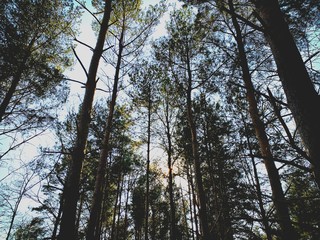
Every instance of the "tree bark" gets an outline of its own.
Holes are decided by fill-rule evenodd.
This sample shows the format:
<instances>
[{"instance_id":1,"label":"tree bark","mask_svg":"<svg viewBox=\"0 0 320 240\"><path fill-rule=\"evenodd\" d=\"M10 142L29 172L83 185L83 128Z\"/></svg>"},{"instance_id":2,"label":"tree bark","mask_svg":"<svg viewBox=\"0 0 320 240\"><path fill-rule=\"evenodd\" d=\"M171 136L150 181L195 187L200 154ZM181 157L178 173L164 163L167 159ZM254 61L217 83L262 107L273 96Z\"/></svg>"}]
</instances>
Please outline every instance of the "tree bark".
<instances>
[{"instance_id":1,"label":"tree bark","mask_svg":"<svg viewBox=\"0 0 320 240\"><path fill-rule=\"evenodd\" d=\"M192 240L195 240L195 233L199 232L197 230L195 231L194 229L194 221L196 225L197 226L196 216L195 215L195 211L193 211L193 204L194 200L193 195L191 190L192 180L190 175L189 166L187 162L186 166L186 170L188 186L188 196L189 204L190 218L191 224ZM194 219L195 218L195 222Z\"/></svg>"},{"instance_id":2,"label":"tree bark","mask_svg":"<svg viewBox=\"0 0 320 240\"><path fill-rule=\"evenodd\" d=\"M187 78L188 83L187 92L187 115L191 136L192 147L193 161L195 169L195 177L196 181L197 193L199 200L199 217L202 236L204 240L214 239L210 236L210 232L208 224L207 216L206 197L203 186L203 182L201 172L201 167L198 149L198 143L197 139L196 126L194 122L192 107L192 75L189 56L187 48L187 63L186 61L187 67Z\"/></svg>"},{"instance_id":3,"label":"tree bark","mask_svg":"<svg viewBox=\"0 0 320 240\"><path fill-rule=\"evenodd\" d=\"M150 192L149 194L150 188L150 163L150 154L151 134L151 114L152 102L150 94L148 97L148 113L147 140L147 157L146 176L146 186L145 205L145 240L148 240L149 224L149 198ZM151 89L150 85L149 88L149 94L151 90Z\"/></svg>"},{"instance_id":4,"label":"tree bark","mask_svg":"<svg viewBox=\"0 0 320 240\"><path fill-rule=\"evenodd\" d=\"M249 111L255 131L256 136L258 140L261 152L270 182L272 192L273 200L279 220L279 222L282 232L282 239L293 240L298 239L297 234L291 223L288 206L284 196L283 190L281 184L279 173L277 169L273 160L273 157L269 143L266 133L264 124L259 115L257 104L254 93L254 87L252 83L251 77L246 56L242 35L239 24L234 14L231 14L232 20L236 32L235 37L237 44L242 72L243 79L246 89L246 95L249 105ZM234 13L233 0L228 0L229 6L232 13Z\"/></svg>"},{"instance_id":5,"label":"tree bark","mask_svg":"<svg viewBox=\"0 0 320 240\"><path fill-rule=\"evenodd\" d=\"M124 236L119 235L121 232L120 228L121 212L122 204L121 206L122 200L122 195L123 197L122 191L123 193L124 183L125 179L124 174L120 174L122 175L120 181L121 181L119 193L119 202L118 206L117 221L116 230L115 228L116 232L116 239L125 239Z\"/></svg>"},{"instance_id":6,"label":"tree bark","mask_svg":"<svg viewBox=\"0 0 320 240\"><path fill-rule=\"evenodd\" d=\"M63 198L63 193L62 193L59 200L59 208L57 216L55 220L52 234L51 238L54 239L56 239L57 234L58 230L58 226L59 226L62 213L63 204L64 196Z\"/></svg>"},{"instance_id":7,"label":"tree bark","mask_svg":"<svg viewBox=\"0 0 320 240\"><path fill-rule=\"evenodd\" d=\"M0 105L0 122L2 121L5 115L5 112L14 94L19 83L23 72L22 67L20 67L18 71L13 78L9 89L6 93L5 96Z\"/></svg>"},{"instance_id":8,"label":"tree bark","mask_svg":"<svg viewBox=\"0 0 320 240\"><path fill-rule=\"evenodd\" d=\"M120 37L119 42L119 50L114 79L113 89L111 99L109 106L109 114L107 120L106 128L104 137L103 141L103 145L100 153L99 164L97 172L94 190L93 198L87 232L86 239L89 240L95 239L94 236L95 228L99 226L97 226L97 220L100 219L102 199L103 197L103 186L106 172L108 152L110 151L109 146L109 141L112 129L112 125L117 96L118 91L118 87L120 75L120 71L122 59L122 55L124 47L123 43L124 39L124 28L122 28Z\"/></svg>"},{"instance_id":9,"label":"tree bark","mask_svg":"<svg viewBox=\"0 0 320 240\"><path fill-rule=\"evenodd\" d=\"M77 238L77 230L75 226L77 204L79 197L80 179L82 167L85 155L85 150L89 128L89 124L91 120L91 113L95 90L96 88L96 77L100 59L103 52L104 44L111 13L111 0L106 0L105 3L104 13L99 32L97 41L90 64L87 78L85 94L84 97L80 112L78 129L76 141L71 156L71 166L69 170L67 182L64 191L64 195L65 199L63 207L63 212L61 220L60 229L58 240L73 240Z\"/></svg>"},{"instance_id":10,"label":"tree bark","mask_svg":"<svg viewBox=\"0 0 320 240\"><path fill-rule=\"evenodd\" d=\"M167 161L169 173L168 180L170 209L170 239L172 240L176 240L177 238L176 222L175 211L174 195L173 188L173 170L172 155L173 151L172 142L172 138L170 130L169 109L169 104L168 99L166 99L165 108L165 116L166 132L168 144L167 152L168 162Z\"/></svg>"},{"instance_id":11,"label":"tree bark","mask_svg":"<svg viewBox=\"0 0 320 240\"><path fill-rule=\"evenodd\" d=\"M262 220L262 223L264 227L264 230L266 234L267 240L272 240L271 228L270 227L265 209L264 208L264 204L262 198L262 190L261 190L259 178L257 169L254 157L253 156L253 152L248 134L246 132L246 138L250 154L252 156L251 159L252 164L253 168L254 178L256 191L258 202L259 207Z\"/></svg>"},{"instance_id":12,"label":"tree bark","mask_svg":"<svg viewBox=\"0 0 320 240\"><path fill-rule=\"evenodd\" d=\"M320 129L320 115L318 110L319 104L319 96L315 89L307 71L304 63L292 35L280 9L279 4L277 0L258 0L253 1L262 24L265 29L265 36L270 45L277 67L279 76L285 93L287 98L288 104L294 118L299 133L311 159L310 162L313 166L313 172L319 188L320 186L320 147L319 143Z\"/></svg>"},{"instance_id":13,"label":"tree bark","mask_svg":"<svg viewBox=\"0 0 320 240\"><path fill-rule=\"evenodd\" d=\"M30 57L32 53L32 49L34 46L37 37L33 37L28 45L28 46L21 62L19 64L19 60L18 58L16 62L18 66L17 71L14 75L10 86L8 90L5 95L5 96L0 105L0 122L2 121L5 115L5 112L18 86L24 71L25 71L26 66L27 62Z\"/></svg>"},{"instance_id":14,"label":"tree bark","mask_svg":"<svg viewBox=\"0 0 320 240\"><path fill-rule=\"evenodd\" d=\"M114 236L117 236L116 222L116 218L118 207L118 201L120 206L121 202L120 200L121 196L121 183L122 173L120 172L118 173L117 186L117 191L115 201L113 208L113 216L112 220L111 235L111 239L118 239ZM96 239L98 239L97 236Z\"/></svg>"}]
</instances>

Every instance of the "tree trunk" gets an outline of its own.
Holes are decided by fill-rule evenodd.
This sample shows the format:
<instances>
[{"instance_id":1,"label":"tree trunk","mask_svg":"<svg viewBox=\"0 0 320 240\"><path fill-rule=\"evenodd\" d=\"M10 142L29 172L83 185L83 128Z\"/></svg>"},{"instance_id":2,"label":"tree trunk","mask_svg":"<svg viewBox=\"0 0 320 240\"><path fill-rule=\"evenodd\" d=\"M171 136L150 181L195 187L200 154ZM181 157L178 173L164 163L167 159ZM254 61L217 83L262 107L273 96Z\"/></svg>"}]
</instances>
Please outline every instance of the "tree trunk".
<instances>
[{"instance_id":1,"label":"tree trunk","mask_svg":"<svg viewBox=\"0 0 320 240\"><path fill-rule=\"evenodd\" d=\"M187 162L187 169L186 169L188 185L188 189L189 205L190 216L191 226L192 236L192 240L195 240L195 234L194 225L194 221L193 217L194 215L196 219L195 212L193 210L193 203L194 201L191 189L192 182L189 170L189 166ZM198 223L196 222L195 222L196 225Z\"/></svg>"},{"instance_id":2,"label":"tree trunk","mask_svg":"<svg viewBox=\"0 0 320 240\"><path fill-rule=\"evenodd\" d=\"M199 199L199 217L202 236L204 240L214 239L210 235L210 231L209 229L207 217L206 200L206 196L204 191L201 171L201 167L198 149L198 143L197 139L196 126L194 122L192 107L192 75L189 56L187 51L187 78L188 83L187 92L187 115L191 136L192 147L193 161L195 169L195 174L197 194Z\"/></svg>"},{"instance_id":3,"label":"tree trunk","mask_svg":"<svg viewBox=\"0 0 320 240\"><path fill-rule=\"evenodd\" d=\"M103 194L103 186L106 172L107 160L108 154L110 150L109 147L109 141L112 129L112 125L117 96L120 73L121 63L122 59L122 55L124 47L123 43L124 37L124 28L123 26L121 33L119 41L119 49L118 56L115 73L113 88L111 99L109 106L109 114L107 120L105 133L103 141L103 145L100 153L99 164L95 184L93 198L89 220L88 224L88 228L86 238L88 240L94 239L94 233L97 226L97 220L100 219L101 209Z\"/></svg>"},{"instance_id":4,"label":"tree trunk","mask_svg":"<svg viewBox=\"0 0 320 240\"><path fill-rule=\"evenodd\" d=\"M130 190L131 190L130 186L131 180L132 182L134 181L132 180L131 179L131 176L129 176L128 179L127 187L126 192L127 190L126 194L125 209L124 221L123 232L127 235L125 235L127 239L128 235L128 231L129 223L128 219L129 205ZM132 185L133 187L133 184Z\"/></svg>"},{"instance_id":5,"label":"tree trunk","mask_svg":"<svg viewBox=\"0 0 320 240\"><path fill-rule=\"evenodd\" d=\"M237 44L238 48L243 80L247 91L246 95L249 105L249 114L250 114L257 138L259 143L260 149L264 162L268 175L271 187L273 197L273 201L275 206L279 221L280 226L282 231L282 239L286 239L291 240L297 239L297 234L291 224L288 206L284 196L279 174L274 162L269 143L266 133L264 124L260 118L258 110L257 103L254 93L254 87L251 78L242 37L241 30L235 15L232 14L232 20L236 33L235 37ZM233 0L228 0L229 5L231 12L234 13Z\"/></svg>"},{"instance_id":6,"label":"tree trunk","mask_svg":"<svg viewBox=\"0 0 320 240\"><path fill-rule=\"evenodd\" d=\"M121 234L120 227L121 214L121 210L122 204L121 206L122 198L122 194L124 186L124 178L125 180L124 174L121 174L122 176L120 180L121 181L120 190L118 190L119 192L119 202L118 206L117 221L116 230L115 228L116 232L116 236L115 234L116 238L114 239L124 239L124 237L123 236L119 236L120 232Z\"/></svg>"},{"instance_id":7,"label":"tree trunk","mask_svg":"<svg viewBox=\"0 0 320 240\"><path fill-rule=\"evenodd\" d=\"M262 198L262 190L261 190L259 178L258 173L253 155L253 151L251 145L248 134L246 132L246 137L249 150L251 157L252 155L251 160L253 168L254 178L256 191L258 202L259 207L262 220L262 223L264 227L264 230L266 234L267 240L272 240L271 228L270 227L268 220L267 215L264 208L264 204Z\"/></svg>"},{"instance_id":8,"label":"tree trunk","mask_svg":"<svg viewBox=\"0 0 320 240\"><path fill-rule=\"evenodd\" d=\"M10 223L7 234L6 240L12 239L10 235L13 228L13 225L15 220L16 214L17 216L18 209L24 194L24 191L23 191L19 193L21 195L19 195L17 200L14 206L12 216L10 222Z\"/></svg>"},{"instance_id":9,"label":"tree trunk","mask_svg":"<svg viewBox=\"0 0 320 240\"><path fill-rule=\"evenodd\" d=\"M106 180L105 181L103 192L103 203L101 209L101 216L98 220L97 218L97 226L95 230L94 236L98 239L102 238L100 237L102 233L103 227L105 228L105 232L106 232L107 226L103 226L103 222L104 224L106 221L107 204L108 199L108 195L109 179L109 172L107 168ZM108 158L110 159L109 164L111 164L111 157Z\"/></svg>"},{"instance_id":10,"label":"tree trunk","mask_svg":"<svg viewBox=\"0 0 320 240\"><path fill-rule=\"evenodd\" d=\"M118 238L115 238L116 230L116 219L117 211L118 199L120 199L121 195L120 191L121 189L121 173L118 173L117 186L117 191L114 205L113 210L112 226L111 231L111 239L116 239ZM120 200L119 203L120 205Z\"/></svg>"},{"instance_id":11,"label":"tree trunk","mask_svg":"<svg viewBox=\"0 0 320 240\"><path fill-rule=\"evenodd\" d=\"M221 159L217 159L218 163L217 165L218 169L219 185L219 201L221 202L220 207L221 205L221 213L222 222L220 222L220 227L222 239L228 240L232 240L233 238L233 233L232 224L230 216L230 212L231 212L229 204L229 200L227 194L226 181L224 171L224 165Z\"/></svg>"},{"instance_id":12,"label":"tree trunk","mask_svg":"<svg viewBox=\"0 0 320 240\"><path fill-rule=\"evenodd\" d=\"M265 35L270 45L277 67L279 76L285 93L287 98L289 108L292 112L296 125L305 146L311 159L310 161L313 166L313 170L316 182L320 188L320 147L319 143L320 129L320 115L318 110L319 104L319 97L309 76L299 51L291 34L288 25L285 20L281 11L277 0L259 0L255 1L256 11L265 29Z\"/></svg>"},{"instance_id":13,"label":"tree trunk","mask_svg":"<svg viewBox=\"0 0 320 240\"><path fill-rule=\"evenodd\" d=\"M63 192L60 197L59 204L59 208L57 216L54 223L54 229L53 227L52 237L50 238L55 239L56 239L57 234L58 230L58 227L60 223L62 213L63 201L64 199Z\"/></svg>"},{"instance_id":14,"label":"tree trunk","mask_svg":"<svg viewBox=\"0 0 320 240\"><path fill-rule=\"evenodd\" d=\"M170 239L172 240L176 240L177 238L176 224L175 209L174 197L173 186L173 171L172 155L173 151L172 142L172 138L170 130L169 109L169 104L168 99L166 99L165 108L165 115L166 133L168 144L167 152L168 162L167 161L169 173L168 180L169 195L170 209Z\"/></svg>"},{"instance_id":15,"label":"tree trunk","mask_svg":"<svg viewBox=\"0 0 320 240\"><path fill-rule=\"evenodd\" d=\"M3 100L0 105L0 123L3 119L5 114L5 112L15 92L22 75L23 70L22 69L20 66L18 73L14 74L16 75L14 76L9 89L6 94Z\"/></svg>"},{"instance_id":16,"label":"tree trunk","mask_svg":"<svg viewBox=\"0 0 320 240\"><path fill-rule=\"evenodd\" d=\"M145 240L148 240L149 224L149 204L150 178L150 154L151 134L151 110L152 106L151 95L149 95L148 106L148 113L147 140L147 157L146 176L146 194L145 199L146 197L145 204ZM151 90L151 89L150 85L149 88L149 94Z\"/></svg>"},{"instance_id":17,"label":"tree trunk","mask_svg":"<svg viewBox=\"0 0 320 240\"><path fill-rule=\"evenodd\" d=\"M180 183L180 185L181 202L182 208L183 221L182 226L183 228L186 232L186 239L190 239L189 229L188 225L188 221L187 217L188 213L187 213L188 211L186 205L184 196L183 192L183 188L182 187ZM191 216L191 213L190 214Z\"/></svg>"},{"instance_id":18,"label":"tree trunk","mask_svg":"<svg viewBox=\"0 0 320 240\"><path fill-rule=\"evenodd\" d=\"M80 197L78 211L76 221L76 229L79 229L81 218L82 209L84 201L84 193L83 190L80 194Z\"/></svg>"},{"instance_id":19,"label":"tree trunk","mask_svg":"<svg viewBox=\"0 0 320 240\"><path fill-rule=\"evenodd\" d=\"M5 96L0 105L0 123L3 119L5 114L5 112L15 92L20 81L26 66L28 59L31 55L32 51L32 49L36 40L35 36L34 38L32 38L27 48L26 53L20 63L18 62L19 60L17 59L18 69L16 73L17 74L14 74L10 87L6 93Z\"/></svg>"},{"instance_id":20,"label":"tree trunk","mask_svg":"<svg viewBox=\"0 0 320 240\"><path fill-rule=\"evenodd\" d=\"M76 141L71 156L71 167L68 174L67 182L65 186L64 193L65 198L59 233L58 240L73 240L77 238L77 230L75 226L77 204L79 196L80 179L83 161L84 161L85 153L84 153L86 145L89 128L89 124L91 120L91 113L95 90L96 88L96 76L99 63L103 51L106 33L107 33L109 21L111 13L111 0L106 0L105 3L104 13L99 32L97 41L90 64L87 78L85 94L84 97L80 112L78 129Z\"/></svg>"}]
</instances>

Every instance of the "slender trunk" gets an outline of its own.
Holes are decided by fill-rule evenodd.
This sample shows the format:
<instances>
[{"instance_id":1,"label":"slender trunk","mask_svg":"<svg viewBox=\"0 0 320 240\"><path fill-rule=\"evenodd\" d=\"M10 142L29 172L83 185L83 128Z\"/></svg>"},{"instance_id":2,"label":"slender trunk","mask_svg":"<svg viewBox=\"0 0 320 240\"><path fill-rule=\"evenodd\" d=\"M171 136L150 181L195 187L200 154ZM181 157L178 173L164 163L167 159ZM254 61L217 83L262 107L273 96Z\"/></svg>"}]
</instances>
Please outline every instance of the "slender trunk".
<instances>
[{"instance_id":1,"label":"slender trunk","mask_svg":"<svg viewBox=\"0 0 320 240\"><path fill-rule=\"evenodd\" d=\"M232 21L236 32L236 36L235 36L238 48L241 67L242 71L243 79L247 92L246 94L249 105L249 113L251 117L255 130L256 135L259 143L260 149L264 162L268 175L271 187L273 197L273 201L276 209L279 221L280 226L282 231L283 239L293 240L297 238L297 234L292 226L290 218L288 206L284 196L279 174L274 162L269 143L266 133L264 124L259 115L257 104L254 93L254 86L253 86L250 74L241 32L239 24L234 14L232 14ZM229 6L232 13L234 13L233 1L229 0Z\"/></svg>"},{"instance_id":2,"label":"slender trunk","mask_svg":"<svg viewBox=\"0 0 320 240\"><path fill-rule=\"evenodd\" d=\"M319 145L320 127L320 115L318 109L320 101L319 97L309 76L302 58L287 24L280 9L279 4L277 0L259 0L255 1L256 10L265 29L265 35L269 43L277 66L278 72L284 91L286 95L289 107L292 112L298 130L305 146L311 159L310 161L313 166L313 170L316 182L320 188L320 149Z\"/></svg>"},{"instance_id":3,"label":"slender trunk","mask_svg":"<svg viewBox=\"0 0 320 240\"><path fill-rule=\"evenodd\" d=\"M32 38L26 50L26 52L21 62L17 62L18 68L17 72L14 75L10 86L8 90L5 95L5 96L0 105L0 123L3 119L5 114L5 112L16 90L21 79L23 73L26 67L26 66L28 59L31 55L33 46L34 46L36 39L36 37L35 37L33 38Z\"/></svg>"},{"instance_id":4,"label":"slender trunk","mask_svg":"<svg viewBox=\"0 0 320 240\"><path fill-rule=\"evenodd\" d=\"M147 157L146 176L146 191L145 210L145 240L148 240L149 224L149 204L150 178L149 174L150 172L150 158L151 130L151 111L152 105L151 96L149 96L148 107L148 113L147 140ZM149 88L149 94L150 92L150 86Z\"/></svg>"},{"instance_id":5,"label":"slender trunk","mask_svg":"<svg viewBox=\"0 0 320 240\"><path fill-rule=\"evenodd\" d=\"M183 229L186 231L186 239L190 239L189 229L188 226L187 213L187 209L184 197L183 190L182 186L180 185L181 202L182 206L182 213L184 217Z\"/></svg>"},{"instance_id":6,"label":"slender trunk","mask_svg":"<svg viewBox=\"0 0 320 240\"><path fill-rule=\"evenodd\" d=\"M118 178L117 191L115 201L113 209L113 213L111 233L111 239L116 239L115 236L116 228L115 230L116 226L116 219L117 211L118 199L120 195L120 189L121 177L121 173L118 174Z\"/></svg>"},{"instance_id":7,"label":"slender trunk","mask_svg":"<svg viewBox=\"0 0 320 240\"><path fill-rule=\"evenodd\" d=\"M262 191L261 191L259 179L257 169L255 163L254 157L251 158L254 171L255 187L256 185L257 195L258 201L261 215L262 219L262 223L264 227L265 232L268 240L272 240L272 236L271 229L269 225L267 215L264 208L262 198Z\"/></svg>"},{"instance_id":8,"label":"slender trunk","mask_svg":"<svg viewBox=\"0 0 320 240\"><path fill-rule=\"evenodd\" d=\"M124 177L122 176L120 180L121 182L121 184L119 192L119 197L118 212L117 221L117 225L115 231L116 229L116 236L115 234L116 238L114 239L118 239L120 238L121 240L121 237L119 237L120 228L119 227L120 225L121 211L122 194L124 185Z\"/></svg>"},{"instance_id":9,"label":"slender trunk","mask_svg":"<svg viewBox=\"0 0 320 240\"><path fill-rule=\"evenodd\" d=\"M214 159L212 159L212 154L211 154L206 157L206 162L208 166L208 170L210 183L209 185L212 186L213 190L211 191L213 195L213 203L214 201L213 208L214 212L213 210L214 215L218 217L219 221L217 221L218 224L213 226L211 234L217 237L222 234L223 231L221 230L223 225L225 224L224 219L220 220L221 219L220 214L222 207L219 201L221 197L220 195L219 197L219 185L221 188L221 185L217 184L215 178L217 170L214 167ZM204 138L206 150L209 153L213 153L212 144L212 142L209 142L208 137L208 127L207 122L206 120L204 127L204 134L205 138ZM207 106L205 103L204 110L205 117L207 120ZM220 159L216 159L217 162ZM231 226L231 221L230 223L230 228ZM219 223L222 222L222 224Z\"/></svg>"},{"instance_id":10,"label":"slender trunk","mask_svg":"<svg viewBox=\"0 0 320 240\"><path fill-rule=\"evenodd\" d=\"M168 145L167 151L168 163L167 161L169 171L168 182L169 192L170 212L170 239L172 240L176 240L177 238L176 224L175 211L174 195L173 190L173 173L172 152L173 154L172 139L170 130L169 109L169 104L168 99L166 99L165 114L166 133L167 137Z\"/></svg>"},{"instance_id":11,"label":"slender trunk","mask_svg":"<svg viewBox=\"0 0 320 240\"><path fill-rule=\"evenodd\" d=\"M230 217L230 208L229 201L227 193L228 190L226 186L226 181L225 177L223 160L221 159L217 159L218 163L217 165L218 169L219 183L219 199L221 203L220 205L221 207L221 213L222 222L220 222L220 226L222 239L228 240L232 240L233 238L233 232L232 225Z\"/></svg>"},{"instance_id":12,"label":"slender trunk","mask_svg":"<svg viewBox=\"0 0 320 240\"><path fill-rule=\"evenodd\" d=\"M103 193L103 203L101 209L101 216L98 220L97 218L97 227L95 231L94 235L97 240L101 238L102 231L103 227L103 223L107 222L106 221L106 216L107 208L106 210L108 195L109 177L109 173L107 170L107 174L104 188ZM107 231L106 228L106 226L104 226L105 228L105 232ZM111 164L111 160L110 159L109 164ZM108 158L111 159L111 157Z\"/></svg>"},{"instance_id":13,"label":"slender trunk","mask_svg":"<svg viewBox=\"0 0 320 240\"><path fill-rule=\"evenodd\" d=\"M124 224L123 228L126 238L128 238L128 228L129 224L128 220L129 204L129 198L130 194L129 196L130 190L130 182L132 181L131 179L131 175L128 179L127 188L125 208Z\"/></svg>"},{"instance_id":14,"label":"slender trunk","mask_svg":"<svg viewBox=\"0 0 320 240\"><path fill-rule=\"evenodd\" d=\"M17 214L18 209L23 197L26 193L28 191L27 187L29 186L28 185L32 179L33 177L33 173L30 177L26 176L21 186L21 190L19 191L19 195L16 202L15 203L11 219L7 235L6 240L7 240L11 239L10 235L12 230L15 218ZM28 188L30 189L33 187Z\"/></svg>"},{"instance_id":15,"label":"slender trunk","mask_svg":"<svg viewBox=\"0 0 320 240\"><path fill-rule=\"evenodd\" d=\"M264 227L264 230L266 234L267 240L272 240L272 236L271 229L269 224L268 219L266 212L264 208L264 204L262 198L262 190L261 190L259 178L257 169L254 157L253 156L253 152L249 138L248 134L246 132L246 138L250 154L252 156L251 159L252 164L253 168L254 178L255 184L254 184L256 191L260 212L262 219L262 223Z\"/></svg>"},{"instance_id":16,"label":"slender trunk","mask_svg":"<svg viewBox=\"0 0 320 240\"><path fill-rule=\"evenodd\" d=\"M195 177L196 181L197 193L199 200L199 217L202 236L204 240L214 239L210 235L210 231L209 229L207 217L206 200L206 196L204 191L201 171L200 160L198 150L198 143L197 139L196 126L194 122L192 107L192 76L189 56L187 50L187 72L188 80L187 78L188 83L187 96L187 114L188 122L190 129L192 145L192 149L193 159L195 170Z\"/></svg>"},{"instance_id":17,"label":"slender trunk","mask_svg":"<svg viewBox=\"0 0 320 240\"><path fill-rule=\"evenodd\" d=\"M104 13L99 32L97 41L90 64L87 79L85 93L80 112L78 130L75 144L71 156L71 167L68 174L68 177L64 192L65 199L63 209L60 227L60 232L58 238L60 240L75 240L77 237L77 230L75 226L77 204L79 197L80 179L82 167L85 155L85 150L91 117L91 113L95 90L96 88L96 76L99 63L103 51L106 33L107 33L108 26L111 13L111 0L106 0L105 3Z\"/></svg>"},{"instance_id":18,"label":"slender trunk","mask_svg":"<svg viewBox=\"0 0 320 240\"><path fill-rule=\"evenodd\" d=\"M115 74L112 94L111 99L109 106L109 114L107 120L105 134L104 136L102 149L100 153L99 164L97 173L96 178L92 204L91 209L86 238L88 240L94 239L94 233L97 226L96 224L98 219L100 219L102 201L103 193L103 187L106 170L108 151L109 153L109 141L111 133L113 119L117 96L120 73L121 64L124 45L123 46L124 34L124 29L123 27L119 41L119 50L118 54Z\"/></svg>"},{"instance_id":19,"label":"slender trunk","mask_svg":"<svg viewBox=\"0 0 320 240\"><path fill-rule=\"evenodd\" d=\"M14 221L18 210L18 208L21 202L23 195L24 194L20 194L20 195L17 200L14 207L13 212L10 223L8 230L8 231L7 235L6 240L8 240L12 238L10 237L13 226Z\"/></svg>"},{"instance_id":20,"label":"slender trunk","mask_svg":"<svg viewBox=\"0 0 320 240\"><path fill-rule=\"evenodd\" d=\"M81 217L82 210L83 204L84 193L82 192L80 195L79 205L78 210L76 221L76 229L79 229Z\"/></svg>"},{"instance_id":21,"label":"slender trunk","mask_svg":"<svg viewBox=\"0 0 320 240\"><path fill-rule=\"evenodd\" d=\"M59 208L58 213L56 218L55 221L51 239L55 240L57 235L58 229L58 227L60 223L62 212L63 202L64 198L63 197L63 192L61 196L60 195Z\"/></svg>"},{"instance_id":22,"label":"slender trunk","mask_svg":"<svg viewBox=\"0 0 320 240\"><path fill-rule=\"evenodd\" d=\"M6 94L3 100L0 105L0 123L3 119L5 114L5 112L14 94L19 83L23 72L23 68L21 67L20 67L18 72L14 76L9 89Z\"/></svg>"},{"instance_id":23,"label":"slender trunk","mask_svg":"<svg viewBox=\"0 0 320 240\"><path fill-rule=\"evenodd\" d=\"M152 222L151 227L151 240L156 240L156 233L157 231L156 226L157 228L156 223L156 211L151 205L151 213L152 211L151 215L152 214L151 218Z\"/></svg>"},{"instance_id":24,"label":"slender trunk","mask_svg":"<svg viewBox=\"0 0 320 240\"><path fill-rule=\"evenodd\" d=\"M187 163L187 170L186 168L187 173L188 189L189 204L190 206L189 205L190 216L191 226L192 236L192 240L195 240L194 232L195 234L194 225L194 221L193 217L195 214L195 212L193 210L193 203L192 198L193 200L191 189L191 177L189 171L189 166Z\"/></svg>"},{"instance_id":25,"label":"slender trunk","mask_svg":"<svg viewBox=\"0 0 320 240\"><path fill-rule=\"evenodd\" d=\"M192 204L194 216L195 225L196 239L199 240L200 238L199 224L198 219L199 214L197 213L199 212L198 210L197 197L195 187L193 182L192 171L193 170L189 169L190 171L189 175L190 177L190 182L192 197Z\"/></svg>"}]
</instances>

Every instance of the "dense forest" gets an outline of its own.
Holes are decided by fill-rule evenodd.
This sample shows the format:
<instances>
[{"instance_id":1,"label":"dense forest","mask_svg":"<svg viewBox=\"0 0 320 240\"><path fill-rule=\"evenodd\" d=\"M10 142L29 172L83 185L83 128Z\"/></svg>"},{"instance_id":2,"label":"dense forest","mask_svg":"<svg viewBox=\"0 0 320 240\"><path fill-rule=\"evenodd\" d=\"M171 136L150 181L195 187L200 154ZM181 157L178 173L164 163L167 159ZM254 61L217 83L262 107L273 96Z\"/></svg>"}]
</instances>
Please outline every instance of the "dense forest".
<instances>
[{"instance_id":1,"label":"dense forest","mask_svg":"<svg viewBox=\"0 0 320 240\"><path fill-rule=\"evenodd\" d=\"M320 240L320 228L320 0L163 0L156 1L140 0L1 0L0 7L0 238L22 240L48 239L67 240L130 240ZM83 36L93 33L94 42L88 42ZM91 29L83 29L85 22Z\"/></svg>"}]
</instances>

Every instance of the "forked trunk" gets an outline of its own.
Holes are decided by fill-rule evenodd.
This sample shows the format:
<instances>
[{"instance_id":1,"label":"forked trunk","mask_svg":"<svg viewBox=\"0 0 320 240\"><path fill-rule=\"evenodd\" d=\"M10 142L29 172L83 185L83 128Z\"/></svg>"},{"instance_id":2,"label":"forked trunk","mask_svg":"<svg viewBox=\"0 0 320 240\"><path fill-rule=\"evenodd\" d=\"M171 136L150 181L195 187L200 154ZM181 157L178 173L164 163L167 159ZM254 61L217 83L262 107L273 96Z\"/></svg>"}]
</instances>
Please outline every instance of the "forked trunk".
<instances>
[{"instance_id":1,"label":"forked trunk","mask_svg":"<svg viewBox=\"0 0 320 240\"><path fill-rule=\"evenodd\" d=\"M107 33L108 26L111 13L111 0L106 0L105 3L104 13L99 32L97 41L90 64L87 78L85 94L80 112L77 136L76 141L71 156L71 165L69 171L66 185L64 191L64 199L63 210L60 227L60 232L57 240L73 240L77 239L76 218L77 203L79 198L80 179L83 161L84 161L85 153L84 153L86 145L91 117L92 106L96 87L96 76L99 63L103 51L106 33Z\"/></svg>"},{"instance_id":2,"label":"forked trunk","mask_svg":"<svg viewBox=\"0 0 320 240\"><path fill-rule=\"evenodd\" d=\"M98 236L94 236L95 230L98 226L98 220L100 220L103 195L103 188L105 180L106 171L108 154L110 150L109 147L109 142L112 129L113 118L115 109L117 96L118 92L118 87L120 75L120 71L123 51L124 47L123 43L124 37L124 29L123 27L119 41L119 49L118 56L115 73L112 93L107 120L106 127L102 144L102 148L100 154L99 160L99 164L96 177L93 197L88 225L88 228L86 238L88 240L96 239L94 238Z\"/></svg>"}]
</instances>

